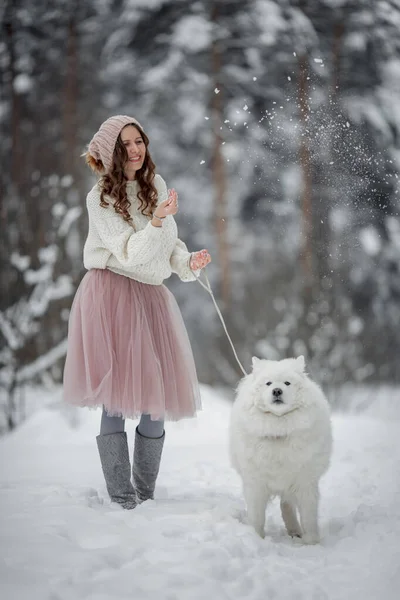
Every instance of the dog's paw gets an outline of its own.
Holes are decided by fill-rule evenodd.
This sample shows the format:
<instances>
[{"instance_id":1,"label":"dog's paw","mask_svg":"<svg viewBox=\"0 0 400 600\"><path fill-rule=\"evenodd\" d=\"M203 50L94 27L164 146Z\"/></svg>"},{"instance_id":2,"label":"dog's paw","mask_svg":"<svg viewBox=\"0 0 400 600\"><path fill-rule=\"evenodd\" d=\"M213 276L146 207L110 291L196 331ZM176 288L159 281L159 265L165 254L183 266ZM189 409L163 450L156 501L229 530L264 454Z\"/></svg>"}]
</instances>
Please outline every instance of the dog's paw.
<instances>
[{"instance_id":1,"label":"dog's paw","mask_svg":"<svg viewBox=\"0 0 400 600\"><path fill-rule=\"evenodd\" d=\"M304 544L309 545L314 545L319 543L320 541L318 534L312 534L308 533L301 536L301 539Z\"/></svg>"},{"instance_id":2,"label":"dog's paw","mask_svg":"<svg viewBox=\"0 0 400 600\"><path fill-rule=\"evenodd\" d=\"M292 530L288 530L288 535L293 538L301 538L302 536L302 534L300 530L294 529L290 529Z\"/></svg>"},{"instance_id":3,"label":"dog's paw","mask_svg":"<svg viewBox=\"0 0 400 600\"><path fill-rule=\"evenodd\" d=\"M257 532L258 536L259 535L261 539L264 539L265 537L265 532L263 531L261 532Z\"/></svg>"},{"instance_id":4,"label":"dog's paw","mask_svg":"<svg viewBox=\"0 0 400 600\"><path fill-rule=\"evenodd\" d=\"M265 533L264 529L254 528L256 533L257 533L257 535L263 539L265 538Z\"/></svg>"}]
</instances>

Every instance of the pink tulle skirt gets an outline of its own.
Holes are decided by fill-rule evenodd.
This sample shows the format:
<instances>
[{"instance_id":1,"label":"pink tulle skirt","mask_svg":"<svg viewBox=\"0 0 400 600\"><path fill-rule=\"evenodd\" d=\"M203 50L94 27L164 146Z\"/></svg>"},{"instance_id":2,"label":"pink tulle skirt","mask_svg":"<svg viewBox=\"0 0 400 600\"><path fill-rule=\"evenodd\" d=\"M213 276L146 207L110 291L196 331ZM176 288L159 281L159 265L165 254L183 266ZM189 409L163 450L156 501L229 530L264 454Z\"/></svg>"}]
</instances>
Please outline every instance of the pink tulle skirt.
<instances>
[{"instance_id":1,"label":"pink tulle skirt","mask_svg":"<svg viewBox=\"0 0 400 600\"><path fill-rule=\"evenodd\" d=\"M109 414L132 418L138 417L143 413L150 414L152 419L177 420L193 416L200 407L200 395L195 366L188 336L179 308L173 295L164 285L148 285L107 270L92 269L87 272L80 283L73 302L69 321L67 354L64 372L64 401L77 406L95 407L104 405Z\"/></svg>"}]
</instances>

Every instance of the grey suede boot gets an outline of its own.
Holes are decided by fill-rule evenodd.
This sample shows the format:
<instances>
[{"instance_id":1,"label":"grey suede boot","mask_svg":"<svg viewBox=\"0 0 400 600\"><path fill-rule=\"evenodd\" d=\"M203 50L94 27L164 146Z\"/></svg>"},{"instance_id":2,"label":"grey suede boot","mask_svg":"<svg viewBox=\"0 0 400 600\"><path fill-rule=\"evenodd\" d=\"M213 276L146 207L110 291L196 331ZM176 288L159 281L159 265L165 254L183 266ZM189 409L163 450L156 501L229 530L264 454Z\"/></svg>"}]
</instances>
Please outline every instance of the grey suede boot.
<instances>
[{"instance_id":1,"label":"grey suede boot","mask_svg":"<svg viewBox=\"0 0 400 600\"><path fill-rule=\"evenodd\" d=\"M130 464L128 446L126 432L118 432L110 434L97 436L96 439L107 490L112 501L117 503L126 509L132 509L136 507L137 503L135 491L131 481Z\"/></svg>"},{"instance_id":2,"label":"grey suede boot","mask_svg":"<svg viewBox=\"0 0 400 600\"><path fill-rule=\"evenodd\" d=\"M134 452L132 468L132 473L138 502L143 502L146 500L154 498L155 485L159 470L161 458L165 437L165 430L161 437L157 438L151 438L142 436L136 427Z\"/></svg>"}]
</instances>

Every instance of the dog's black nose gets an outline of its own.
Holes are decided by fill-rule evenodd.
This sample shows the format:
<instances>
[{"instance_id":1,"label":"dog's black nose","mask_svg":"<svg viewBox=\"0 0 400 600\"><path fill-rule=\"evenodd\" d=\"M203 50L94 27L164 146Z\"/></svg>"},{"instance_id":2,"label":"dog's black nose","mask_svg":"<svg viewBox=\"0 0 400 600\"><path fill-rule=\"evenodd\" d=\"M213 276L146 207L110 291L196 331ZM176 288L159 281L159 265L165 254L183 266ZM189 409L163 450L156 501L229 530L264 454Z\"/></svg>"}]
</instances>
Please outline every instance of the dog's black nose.
<instances>
[{"instance_id":1,"label":"dog's black nose","mask_svg":"<svg viewBox=\"0 0 400 600\"><path fill-rule=\"evenodd\" d=\"M274 398L273 401L273 403L283 403L283 401L281 397L283 392L281 388L275 388L272 390L272 394Z\"/></svg>"}]
</instances>

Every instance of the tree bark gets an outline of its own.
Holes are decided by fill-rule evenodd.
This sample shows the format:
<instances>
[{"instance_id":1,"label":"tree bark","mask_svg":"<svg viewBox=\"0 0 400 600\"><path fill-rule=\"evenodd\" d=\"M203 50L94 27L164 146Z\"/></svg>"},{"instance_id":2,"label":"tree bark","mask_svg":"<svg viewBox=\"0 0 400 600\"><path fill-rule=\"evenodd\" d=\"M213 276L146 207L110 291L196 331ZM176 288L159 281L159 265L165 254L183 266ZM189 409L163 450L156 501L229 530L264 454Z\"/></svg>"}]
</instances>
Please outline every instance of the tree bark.
<instances>
[{"instance_id":1,"label":"tree bark","mask_svg":"<svg viewBox=\"0 0 400 600\"><path fill-rule=\"evenodd\" d=\"M231 282L228 235L228 228L226 202L227 183L222 148L223 138L222 134L223 120L223 93L220 79L222 58L219 41L214 33L211 49L212 81L213 86L211 106L214 143L212 159L212 170L215 189L215 226L217 238L218 257L221 275L220 282L220 295L225 309L229 306L231 299ZM218 23L218 2L214 1L212 6L211 17L215 32Z\"/></svg>"},{"instance_id":2,"label":"tree bark","mask_svg":"<svg viewBox=\"0 0 400 600\"><path fill-rule=\"evenodd\" d=\"M66 53L66 60L65 77L63 95L63 134L65 147L64 166L65 171L76 178L77 162L76 158L77 140L77 124L78 84L78 35L77 28L79 4L76 0L71 7L68 22Z\"/></svg>"},{"instance_id":3,"label":"tree bark","mask_svg":"<svg viewBox=\"0 0 400 600\"><path fill-rule=\"evenodd\" d=\"M302 224L301 261L304 278L304 291L306 296L311 294L314 283L314 263L312 241L313 228L312 215L312 171L309 135L307 131L308 126L309 110L308 100L309 88L307 79L308 73L308 57L304 54L299 57L299 77L298 96L300 112L301 133L299 157L302 174L303 183L300 202L301 206Z\"/></svg>"},{"instance_id":4,"label":"tree bark","mask_svg":"<svg viewBox=\"0 0 400 600\"><path fill-rule=\"evenodd\" d=\"M14 189L20 188L20 176L21 170L19 167L21 158L19 125L21 116L20 97L16 90L15 82L17 76L16 65L14 17L17 7L15 2L10 1L5 12L5 22L6 42L8 47L10 80L9 81L10 90L11 112L11 167L10 171L11 175L11 182Z\"/></svg>"}]
</instances>

